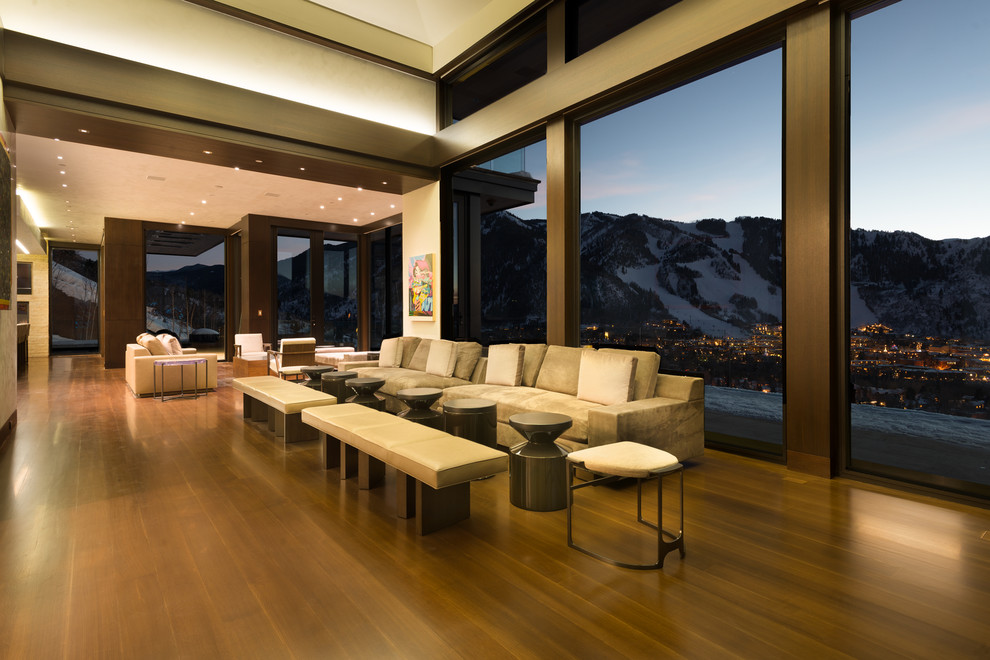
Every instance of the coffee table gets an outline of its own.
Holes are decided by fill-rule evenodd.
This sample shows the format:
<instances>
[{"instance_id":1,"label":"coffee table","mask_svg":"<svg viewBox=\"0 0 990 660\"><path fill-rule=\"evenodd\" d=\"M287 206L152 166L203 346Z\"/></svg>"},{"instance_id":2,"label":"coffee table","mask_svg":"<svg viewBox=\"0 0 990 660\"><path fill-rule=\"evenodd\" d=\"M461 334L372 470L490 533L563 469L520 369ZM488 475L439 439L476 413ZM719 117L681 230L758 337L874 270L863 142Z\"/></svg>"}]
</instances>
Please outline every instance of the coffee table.
<instances>
[{"instance_id":1,"label":"coffee table","mask_svg":"<svg viewBox=\"0 0 990 660\"><path fill-rule=\"evenodd\" d=\"M554 511L566 508L567 495L566 472L566 461L567 451L553 443L563 432L572 426L572 419L565 414L536 412L532 413L519 413L509 417L509 424L526 438L527 442L512 448L509 453L510 491L510 503L520 508L535 511Z\"/></svg>"}]
</instances>

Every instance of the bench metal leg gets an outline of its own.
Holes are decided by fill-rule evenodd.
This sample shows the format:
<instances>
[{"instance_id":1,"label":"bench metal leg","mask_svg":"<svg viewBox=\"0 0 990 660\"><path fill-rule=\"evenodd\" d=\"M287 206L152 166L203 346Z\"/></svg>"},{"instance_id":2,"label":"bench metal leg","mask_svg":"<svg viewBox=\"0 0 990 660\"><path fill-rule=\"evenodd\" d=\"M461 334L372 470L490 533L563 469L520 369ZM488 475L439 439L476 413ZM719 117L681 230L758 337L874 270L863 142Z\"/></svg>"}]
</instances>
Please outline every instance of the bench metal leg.
<instances>
[{"instance_id":1,"label":"bench metal leg","mask_svg":"<svg viewBox=\"0 0 990 660\"><path fill-rule=\"evenodd\" d=\"M378 459L364 452L358 452L358 485L359 489L367 490L375 487L379 485L384 481L385 473L385 463Z\"/></svg>"},{"instance_id":2,"label":"bench metal leg","mask_svg":"<svg viewBox=\"0 0 990 660\"><path fill-rule=\"evenodd\" d=\"M324 448L324 453L325 469L335 468L340 466L340 447L341 443L335 438L323 432L319 432L320 440Z\"/></svg>"},{"instance_id":3,"label":"bench metal leg","mask_svg":"<svg viewBox=\"0 0 990 660\"><path fill-rule=\"evenodd\" d=\"M421 535L425 535L470 517L470 482L450 486L440 489L436 489L417 481L416 486L416 506L417 532Z\"/></svg>"},{"instance_id":4,"label":"bench metal leg","mask_svg":"<svg viewBox=\"0 0 990 660\"><path fill-rule=\"evenodd\" d=\"M340 479L343 480L355 475L357 471L358 455L358 450L342 442L340 444L339 459Z\"/></svg>"},{"instance_id":5,"label":"bench metal leg","mask_svg":"<svg viewBox=\"0 0 990 660\"><path fill-rule=\"evenodd\" d=\"M400 471L396 471L396 502L397 514L399 518L407 519L415 516L416 512L416 489L417 481L411 477Z\"/></svg>"}]
</instances>

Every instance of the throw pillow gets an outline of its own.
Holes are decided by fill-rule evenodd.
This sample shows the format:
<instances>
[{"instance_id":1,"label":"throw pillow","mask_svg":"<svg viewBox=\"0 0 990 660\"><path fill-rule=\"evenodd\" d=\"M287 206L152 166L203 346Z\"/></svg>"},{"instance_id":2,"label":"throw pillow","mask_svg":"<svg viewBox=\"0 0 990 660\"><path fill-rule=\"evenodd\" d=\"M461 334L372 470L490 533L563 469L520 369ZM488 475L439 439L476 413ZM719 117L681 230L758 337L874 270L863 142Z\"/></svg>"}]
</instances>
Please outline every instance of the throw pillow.
<instances>
[{"instance_id":1,"label":"throw pillow","mask_svg":"<svg viewBox=\"0 0 990 660\"><path fill-rule=\"evenodd\" d=\"M405 336L401 338L402 348L401 362L399 366L405 368L409 368L411 363L414 358L417 349L421 341L421 337L407 337Z\"/></svg>"},{"instance_id":2,"label":"throw pillow","mask_svg":"<svg viewBox=\"0 0 990 660\"><path fill-rule=\"evenodd\" d=\"M401 338L397 337L384 340L381 345L378 363L378 367L399 367L401 363L403 344L402 346Z\"/></svg>"},{"instance_id":3,"label":"throw pillow","mask_svg":"<svg viewBox=\"0 0 990 660\"><path fill-rule=\"evenodd\" d=\"M523 346L518 343L490 346L488 353L488 360L485 384L512 386L519 386L522 381L524 357L525 351Z\"/></svg>"},{"instance_id":4,"label":"throw pillow","mask_svg":"<svg viewBox=\"0 0 990 660\"><path fill-rule=\"evenodd\" d=\"M555 345L548 346L548 347L537 377L536 388L560 393L573 395L577 395L580 364L585 349Z\"/></svg>"},{"instance_id":5,"label":"throw pillow","mask_svg":"<svg viewBox=\"0 0 990 660\"><path fill-rule=\"evenodd\" d=\"M433 340L421 338L415 350L415 352L407 367L409 369L426 372L427 362L430 352L430 346Z\"/></svg>"},{"instance_id":6,"label":"throw pillow","mask_svg":"<svg viewBox=\"0 0 990 660\"><path fill-rule=\"evenodd\" d=\"M429 354L425 371L430 374L446 377L451 377L454 370L457 354L455 342L447 340L434 340L430 342Z\"/></svg>"},{"instance_id":7,"label":"throw pillow","mask_svg":"<svg viewBox=\"0 0 990 660\"><path fill-rule=\"evenodd\" d=\"M548 347L546 344L524 344L525 351L522 386L534 387Z\"/></svg>"},{"instance_id":8,"label":"throw pillow","mask_svg":"<svg viewBox=\"0 0 990 660\"><path fill-rule=\"evenodd\" d=\"M162 343L169 355L182 355L182 351L181 346L177 338L166 333L163 333L157 336L157 337Z\"/></svg>"},{"instance_id":9,"label":"throw pillow","mask_svg":"<svg viewBox=\"0 0 990 660\"><path fill-rule=\"evenodd\" d=\"M151 355L156 356L163 356L168 355L168 353L161 341L153 335L152 335L146 333L139 337L139 343L150 352Z\"/></svg>"},{"instance_id":10,"label":"throw pillow","mask_svg":"<svg viewBox=\"0 0 990 660\"><path fill-rule=\"evenodd\" d=\"M634 394L633 399L638 400L653 398L660 366L660 355L652 351L638 351L619 349L601 348L600 352L615 352L636 357L638 361L635 378Z\"/></svg>"},{"instance_id":11,"label":"throw pillow","mask_svg":"<svg viewBox=\"0 0 990 660\"><path fill-rule=\"evenodd\" d=\"M608 405L629 402L634 390L636 365L638 361L636 357L615 352L586 351L581 357L577 395L578 399Z\"/></svg>"},{"instance_id":12,"label":"throw pillow","mask_svg":"<svg viewBox=\"0 0 990 660\"><path fill-rule=\"evenodd\" d=\"M465 380L470 380L474 372L476 366L482 354L482 347L478 342L462 341L456 342L457 350L457 354L453 377Z\"/></svg>"}]
</instances>

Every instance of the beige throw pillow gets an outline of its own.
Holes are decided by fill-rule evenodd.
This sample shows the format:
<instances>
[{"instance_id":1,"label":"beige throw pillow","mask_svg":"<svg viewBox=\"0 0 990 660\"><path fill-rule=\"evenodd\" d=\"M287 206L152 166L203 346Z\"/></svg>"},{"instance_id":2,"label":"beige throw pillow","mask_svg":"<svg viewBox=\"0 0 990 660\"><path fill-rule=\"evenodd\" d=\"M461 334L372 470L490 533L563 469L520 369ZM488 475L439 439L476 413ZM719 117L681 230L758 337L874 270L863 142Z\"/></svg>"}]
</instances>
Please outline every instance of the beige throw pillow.
<instances>
[{"instance_id":1,"label":"beige throw pillow","mask_svg":"<svg viewBox=\"0 0 990 660\"><path fill-rule=\"evenodd\" d=\"M634 390L634 377L638 360L634 356L611 352L586 351L581 357L577 395L578 399L609 405L628 402L631 398Z\"/></svg>"},{"instance_id":2,"label":"beige throw pillow","mask_svg":"<svg viewBox=\"0 0 990 660\"><path fill-rule=\"evenodd\" d=\"M523 346L519 344L492 345L489 349L485 384L512 386L519 386L522 381L524 358L525 351Z\"/></svg>"},{"instance_id":3,"label":"beige throw pillow","mask_svg":"<svg viewBox=\"0 0 990 660\"><path fill-rule=\"evenodd\" d=\"M434 340L430 342L428 359L425 371L430 374L446 377L451 377L453 373L456 361L457 353L455 342L447 340Z\"/></svg>"},{"instance_id":4,"label":"beige throw pillow","mask_svg":"<svg viewBox=\"0 0 990 660\"><path fill-rule=\"evenodd\" d=\"M378 363L378 367L399 367L401 364L403 345L401 338L397 337L384 340L381 345Z\"/></svg>"},{"instance_id":5,"label":"beige throw pillow","mask_svg":"<svg viewBox=\"0 0 990 660\"><path fill-rule=\"evenodd\" d=\"M138 337L138 342L154 356L162 356L169 355L165 347L159 339L153 335L146 333Z\"/></svg>"},{"instance_id":6,"label":"beige throw pillow","mask_svg":"<svg viewBox=\"0 0 990 660\"><path fill-rule=\"evenodd\" d=\"M164 347L169 355L182 355L182 351L181 346L177 338L166 333L163 333L157 336L157 337Z\"/></svg>"},{"instance_id":7,"label":"beige throw pillow","mask_svg":"<svg viewBox=\"0 0 990 660\"><path fill-rule=\"evenodd\" d=\"M465 380L470 380L474 372L476 366L482 354L482 347L478 342L464 341L458 341L456 345L457 354L453 377Z\"/></svg>"},{"instance_id":8,"label":"beige throw pillow","mask_svg":"<svg viewBox=\"0 0 990 660\"><path fill-rule=\"evenodd\" d=\"M601 348L599 352L615 352L626 355L631 355L637 358L638 362L636 370L633 400L641 400L653 397L656 385L661 360L659 354L651 351L635 351L620 349Z\"/></svg>"},{"instance_id":9,"label":"beige throw pillow","mask_svg":"<svg viewBox=\"0 0 990 660\"><path fill-rule=\"evenodd\" d=\"M421 338L416 349L412 359L408 364L408 368L419 371L426 371L428 358L430 353L430 345L435 340Z\"/></svg>"},{"instance_id":10,"label":"beige throw pillow","mask_svg":"<svg viewBox=\"0 0 990 660\"><path fill-rule=\"evenodd\" d=\"M529 387L535 386L539 372L546 354L548 346L545 344L524 344L525 351L524 362L522 385Z\"/></svg>"},{"instance_id":11,"label":"beige throw pillow","mask_svg":"<svg viewBox=\"0 0 990 660\"><path fill-rule=\"evenodd\" d=\"M411 368L410 365L414 358L419 345L421 342L421 338L413 336L411 337L405 336L401 338L402 348L401 362L399 366L406 368Z\"/></svg>"},{"instance_id":12,"label":"beige throw pillow","mask_svg":"<svg viewBox=\"0 0 990 660\"><path fill-rule=\"evenodd\" d=\"M536 380L536 388L545 390L572 395L577 395L580 364L582 355L587 349L554 345L548 347Z\"/></svg>"}]
</instances>

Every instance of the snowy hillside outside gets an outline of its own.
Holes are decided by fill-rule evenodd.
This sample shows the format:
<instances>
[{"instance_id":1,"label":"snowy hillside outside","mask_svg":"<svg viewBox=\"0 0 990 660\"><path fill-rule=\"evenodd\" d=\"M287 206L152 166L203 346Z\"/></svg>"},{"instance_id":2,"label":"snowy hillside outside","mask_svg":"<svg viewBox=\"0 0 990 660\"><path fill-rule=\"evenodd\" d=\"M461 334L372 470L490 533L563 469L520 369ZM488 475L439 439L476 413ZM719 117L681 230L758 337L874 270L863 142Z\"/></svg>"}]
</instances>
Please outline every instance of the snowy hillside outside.
<instances>
[{"instance_id":1,"label":"snowy hillside outside","mask_svg":"<svg viewBox=\"0 0 990 660\"><path fill-rule=\"evenodd\" d=\"M97 283L81 274L70 269L59 263L53 263L52 268L52 280L53 286L71 298L88 303L97 303Z\"/></svg>"}]
</instances>

